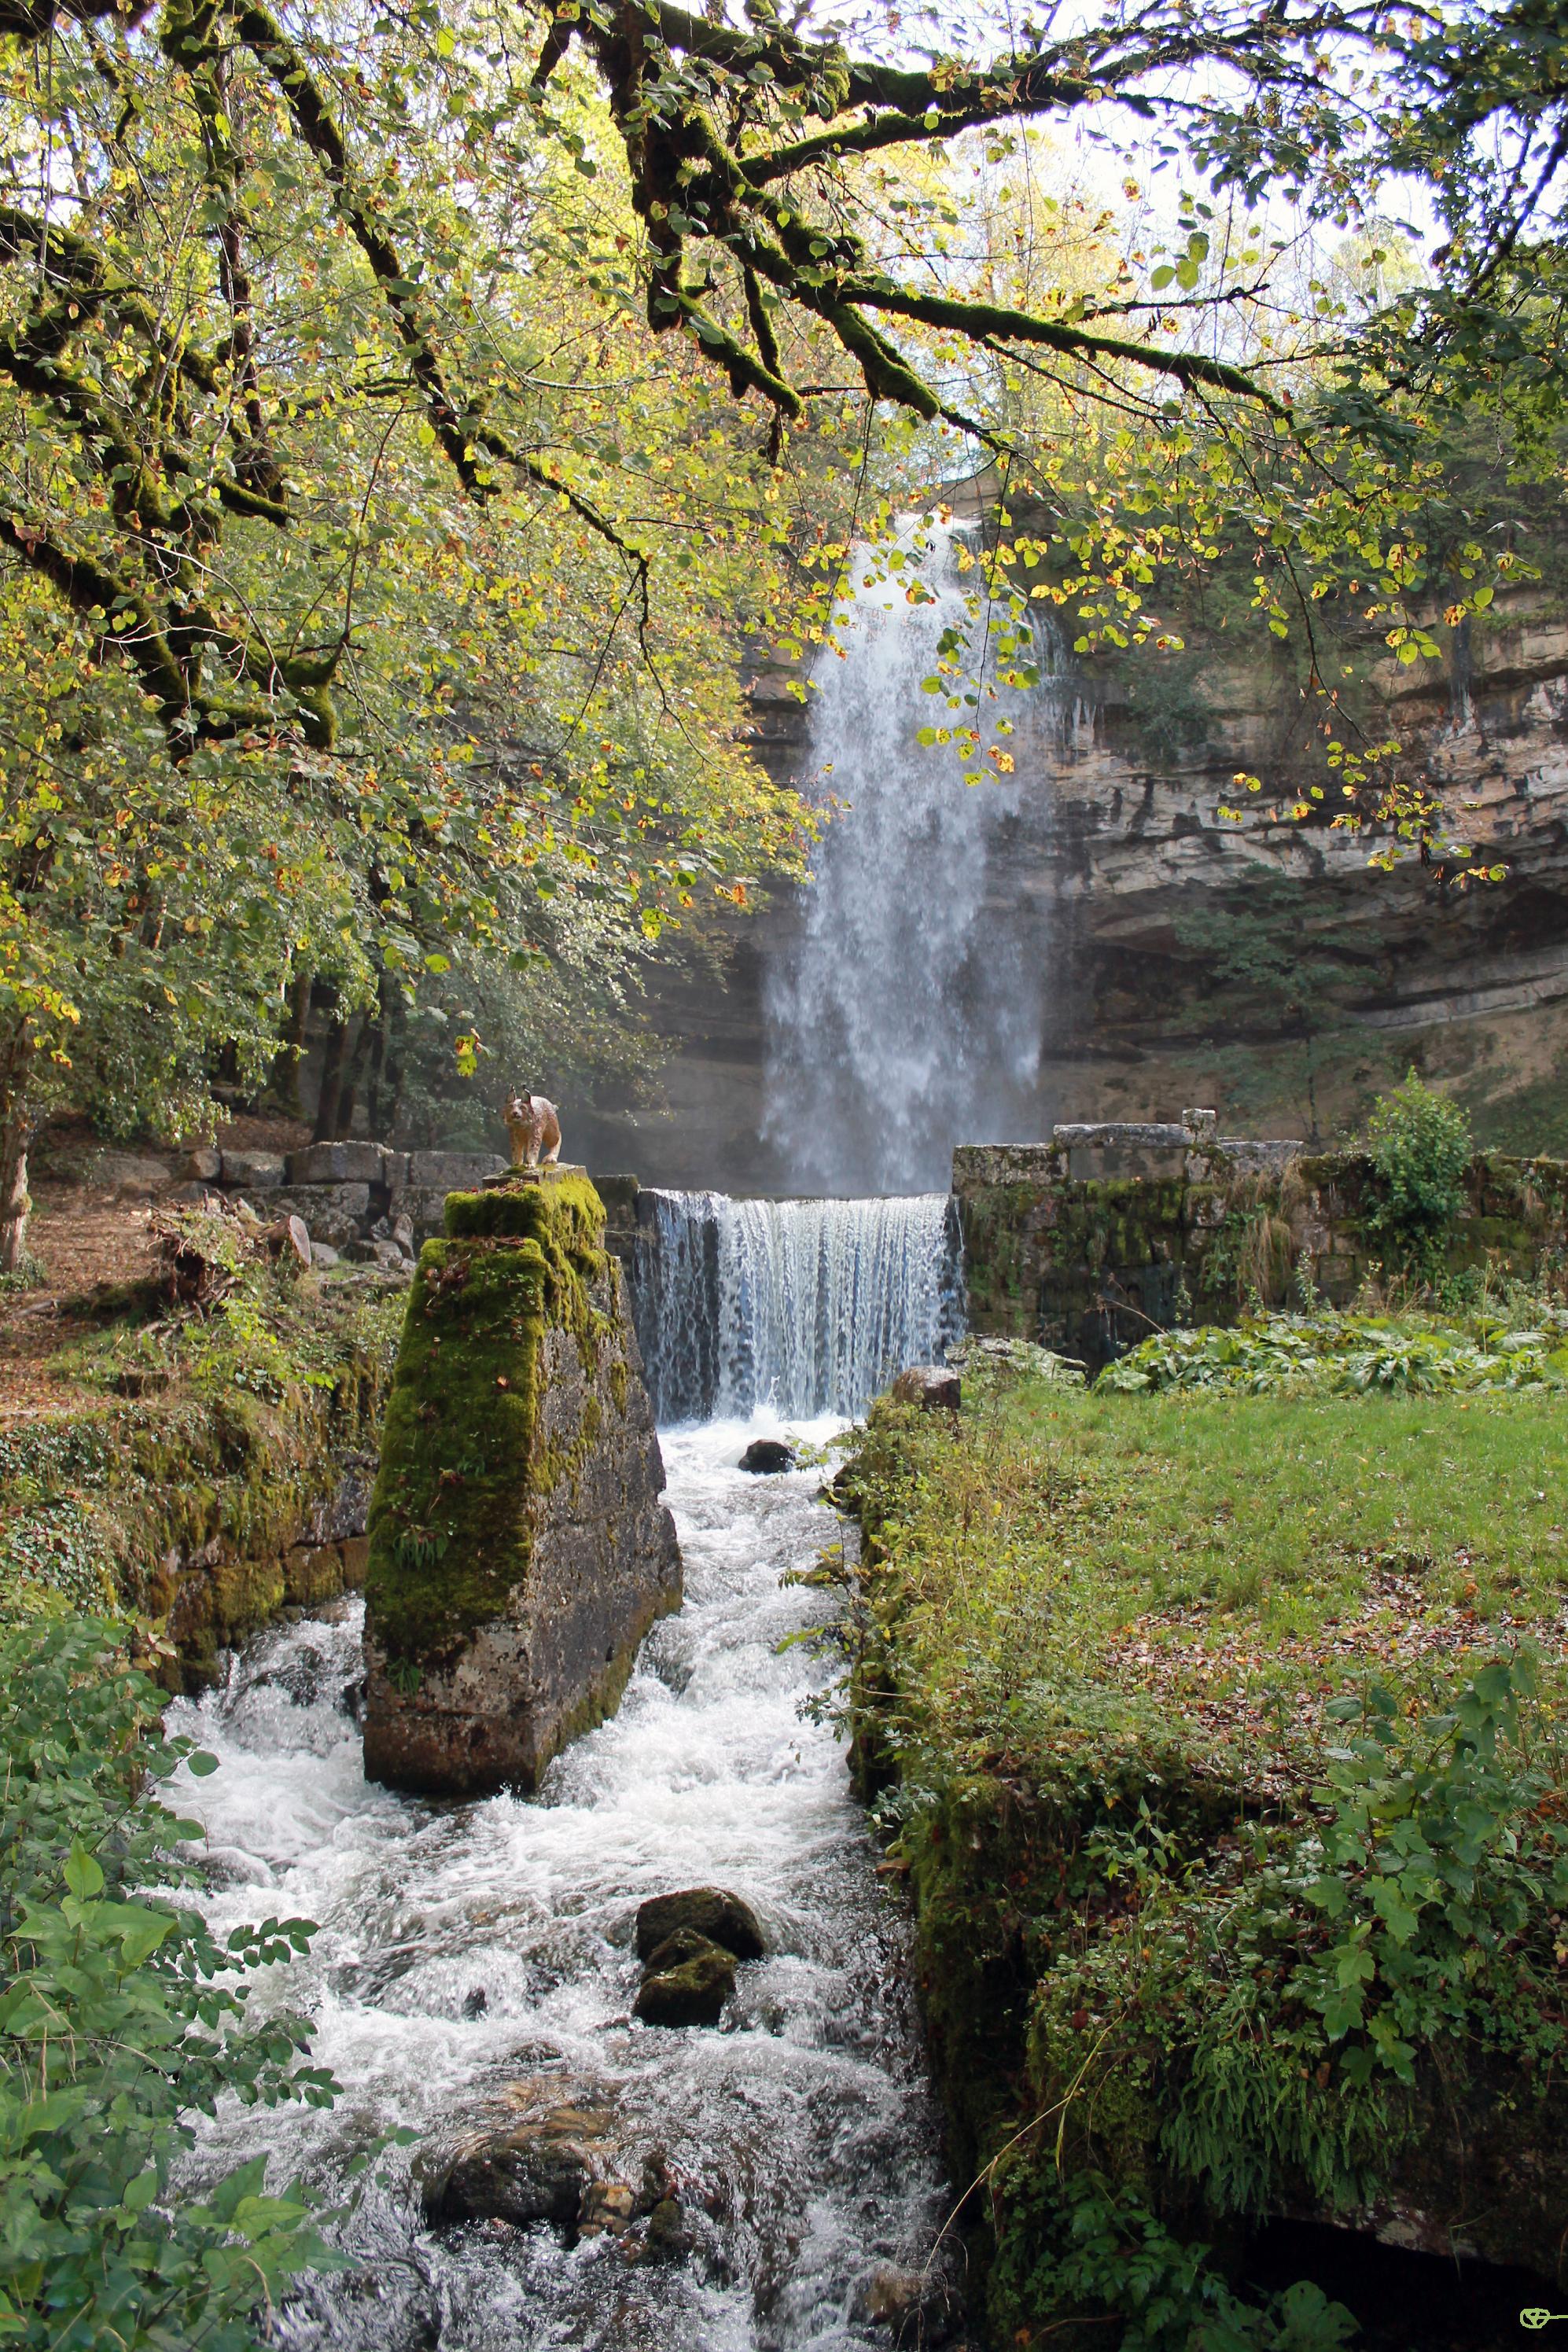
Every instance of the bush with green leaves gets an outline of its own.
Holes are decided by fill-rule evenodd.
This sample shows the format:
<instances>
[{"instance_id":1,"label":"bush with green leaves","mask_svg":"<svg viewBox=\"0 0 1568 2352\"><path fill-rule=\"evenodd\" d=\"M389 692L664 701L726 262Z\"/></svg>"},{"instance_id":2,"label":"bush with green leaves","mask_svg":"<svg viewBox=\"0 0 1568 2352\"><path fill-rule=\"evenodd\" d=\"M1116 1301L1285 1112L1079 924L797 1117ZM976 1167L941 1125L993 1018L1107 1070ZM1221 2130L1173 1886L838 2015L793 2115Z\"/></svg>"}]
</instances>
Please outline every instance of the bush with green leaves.
<instances>
[{"instance_id":1,"label":"bush with green leaves","mask_svg":"<svg viewBox=\"0 0 1568 2352\"><path fill-rule=\"evenodd\" d=\"M1423 2071L1461 2089L1471 2051L1521 2059L1528 2078L1550 2083L1568 2036L1560 2020L1557 1949L1568 1887L1562 1744L1528 1652L1488 1660L1443 1706L1414 1710L1373 1680L1330 1703L1327 1769L1301 1811L1197 1849L1150 1803L1106 1811L1073 1859L1094 1932L1061 1939L1036 1986L1028 2065L1045 2136L998 2163L998 2288L1013 2307L1117 2313L1140 2352L1321 2347L1340 2342L1345 2315L1307 2285L1266 2308L1239 2303L1200 2241L1175 2232L1155 2206L1259 2217L1300 2196L1329 2212L1365 2203L1385 2188L1387 2165L1420 2110L1410 2103Z\"/></svg>"},{"instance_id":2,"label":"bush with green leaves","mask_svg":"<svg viewBox=\"0 0 1568 2352\"><path fill-rule=\"evenodd\" d=\"M193 2141L192 2121L228 2095L248 2103L331 2103L331 2077L306 2063L308 2027L286 2013L250 2024L240 1971L287 1959L308 1946L310 1923L272 1918L234 1930L221 1946L177 1892L195 1880L189 1850L201 1827L175 1817L158 1798L184 1760L199 1776L214 1760L162 1731L163 1694L128 1661L121 1628L70 1619L24 1628L0 1643L0 2343L52 2352L202 2347L202 2352L241 2352L259 2340L257 2321L301 2270L337 2266L304 2191L268 2195L259 2158L199 2196L172 2186L174 2169Z\"/></svg>"},{"instance_id":3,"label":"bush with green leaves","mask_svg":"<svg viewBox=\"0 0 1568 2352\"><path fill-rule=\"evenodd\" d=\"M1242 1319L1237 1325L1159 1332L1100 1370L1097 1389L1139 1394L1182 1389L1253 1394L1336 1394L1468 1392L1568 1388L1568 1317L1562 1308L1537 1304L1526 1328L1510 1328L1485 1309L1454 1320L1414 1313L1394 1317L1326 1312L1308 1317L1269 1312Z\"/></svg>"},{"instance_id":4,"label":"bush with green leaves","mask_svg":"<svg viewBox=\"0 0 1568 2352\"><path fill-rule=\"evenodd\" d=\"M1426 1087L1412 1068L1401 1086L1375 1101L1368 1124L1368 1146L1378 1187L1363 1212L1368 1235L1401 1270L1430 1278L1439 1268L1443 1235L1465 1205L1465 1174L1475 1149L1468 1114L1459 1104Z\"/></svg>"}]
</instances>

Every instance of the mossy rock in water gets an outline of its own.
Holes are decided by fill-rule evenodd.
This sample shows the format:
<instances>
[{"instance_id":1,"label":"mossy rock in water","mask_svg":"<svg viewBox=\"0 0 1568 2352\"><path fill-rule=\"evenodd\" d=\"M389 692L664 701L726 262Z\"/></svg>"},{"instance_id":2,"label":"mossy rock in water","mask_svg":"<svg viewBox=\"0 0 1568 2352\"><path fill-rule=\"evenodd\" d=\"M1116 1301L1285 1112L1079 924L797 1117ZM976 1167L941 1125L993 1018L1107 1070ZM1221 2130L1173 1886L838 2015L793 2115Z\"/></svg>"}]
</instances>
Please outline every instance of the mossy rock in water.
<instances>
[{"instance_id":1,"label":"mossy rock in water","mask_svg":"<svg viewBox=\"0 0 1568 2352\"><path fill-rule=\"evenodd\" d=\"M741 1960L763 1958L764 1944L760 1925L751 1907L731 1892L713 1887L696 1887L651 1898L640 1906L637 1916L637 1949L639 1958L651 1963L659 1948L678 1932L688 1931L725 1948Z\"/></svg>"},{"instance_id":2,"label":"mossy rock in water","mask_svg":"<svg viewBox=\"0 0 1568 2352\"><path fill-rule=\"evenodd\" d=\"M634 2014L646 2024L668 2027L715 2026L720 2021L725 2002L733 1990L738 1963L734 1954L690 1929L680 1929L662 1942L654 1953L634 2005Z\"/></svg>"},{"instance_id":3,"label":"mossy rock in water","mask_svg":"<svg viewBox=\"0 0 1568 2352\"><path fill-rule=\"evenodd\" d=\"M365 1757L371 1777L434 1793L472 1794L504 1786L533 1787L551 1755L616 1707L643 1634L681 1595L674 1524L660 1502L663 1470L618 1262L602 1250L603 1215L594 1188L582 1177L550 1175L449 1199L447 1236L425 1244L411 1291L369 1525Z\"/></svg>"}]
</instances>

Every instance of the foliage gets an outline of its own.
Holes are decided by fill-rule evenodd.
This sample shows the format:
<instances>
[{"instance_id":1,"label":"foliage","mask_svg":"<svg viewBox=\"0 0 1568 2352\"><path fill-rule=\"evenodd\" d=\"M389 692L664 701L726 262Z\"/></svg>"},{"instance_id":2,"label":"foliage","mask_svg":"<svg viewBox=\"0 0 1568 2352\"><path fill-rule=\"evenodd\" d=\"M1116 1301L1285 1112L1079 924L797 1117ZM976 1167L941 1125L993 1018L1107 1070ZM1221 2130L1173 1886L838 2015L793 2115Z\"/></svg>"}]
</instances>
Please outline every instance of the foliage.
<instances>
[{"instance_id":1,"label":"foliage","mask_svg":"<svg viewBox=\"0 0 1568 2352\"><path fill-rule=\"evenodd\" d=\"M309 1944L308 1923L276 1919L235 1929L220 1948L195 1910L148 1888L191 1885L199 1825L175 1818L159 1800L182 1761L199 1773L213 1761L161 1732L162 1694L129 1665L118 1631L90 1619L14 1633L0 1643L0 1744L5 1761L0 1837L5 1927L5 1990L0 1995L0 2336L52 2352L199 2342L217 2352L239 2352L256 2341L251 2315L303 2269L334 2264L303 2191L267 2192L260 2158L195 2198L174 2183L193 2118L218 2101L331 2103L331 2077L303 2063L308 2031L285 2012L252 2027L236 1971L285 1961Z\"/></svg>"},{"instance_id":2,"label":"foliage","mask_svg":"<svg viewBox=\"0 0 1568 2352\"><path fill-rule=\"evenodd\" d=\"M384 1092L405 1063L473 1068L495 1004L495 1049L546 1075L616 1063L643 970L705 906L750 904L761 873L799 866L799 806L762 775L742 741L738 653L759 616L787 624L795 596L774 543L797 499L713 404L699 367L647 369L619 285L588 284L626 242L619 201L603 201L563 152L529 147L521 214L493 213L459 108L426 127L414 196L390 197L392 121L412 136L405 57L336 25L321 57L363 100L343 200L362 230L380 214L378 258L411 204L427 250L407 268L437 285L475 381L432 425L398 307L309 172L288 70L241 44L201 66L196 26L62 33L43 89L14 52L0 85L13 163L0 205L0 409L10 429L0 475L0 1048L20 1125L66 1101L113 1131L205 1125L219 1056L229 1084L254 1089L277 1055L286 1008L315 980L347 1016L372 1013ZM462 451L500 429L500 403L518 443L504 478ZM808 438L797 471L823 524L833 510ZM40 137L53 195L25 230Z\"/></svg>"},{"instance_id":3,"label":"foliage","mask_svg":"<svg viewBox=\"0 0 1568 2352\"><path fill-rule=\"evenodd\" d=\"M1265 1313L1244 1318L1233 1328L1205 1327L1155 1334L1100 1370L1098 1388L1126 1394L1148 1394L1165 1390L1226 1391L1252 1394L1480 1391L1535 1388L1559 1390L1568 1383L1568 1312L1535 1300L1527 1311L1531 1328L1511 1328L1486 1307L1458 1322L1413 1313L1396 1317L1319 1311L1305 1315Z\"/></svg>"},{"instance_id":4,"label":"foliage","mask_svg":"<svg viewBox=\"0 0 1568 2352\"><path fill-rule=\"evenodd\" d=\"M1154 608L1195 565L1228 562L1258 627L1303 645L1301 685L1323 713L1323 773L1295 811L1469 856L1394 746L1343 711L1320 616L1353 612L1399 666L1425 660L1527 567L1468 477L1463 413L1479 383L1492 443L1542 471L1561 370L1531 308L1515 194L1454 170L1480 122L1393 138L1346 99L1310 10L1193 28L1178 8L1048 36L1021 54L982 22L954 56L874 29L639 5L386 16L168 0L133 23L95 0L14 0L0 13L9 165L0 194L0 1181L41 1108L67 1100L115 1131L205 1122L214 1058L253 1089L312 981L362 1023L358 1082L426 1133L453 1113L483 1045L546 1085L626 1065L644 960L801 863L802 807L765 780L747 750L739 674L758 633L798 663L834 631L850 541L869 533L911 602L930 597L921 553L889 540L900 481L922 490L991 451L1003 497L994 537L972 554L972 618L942 645L926 739L955 748L971 777L1013 766L994 687L1038 675L1043 607L1082 650L1177 646ZM1121 217L1048 184L1034 120L1110 96L1163 111L1187 170L1163 211L1129 179ZM1483 303L1456 249L1433 289L1388 250L1368 209L1383 163L1415 174L1435 156L1480 249L1509 222ZM1272 236L1267 195L1283 174L1313 212L1359 223L1334 257ZM1380 26L1380 69L1428 98L1450 69L1424 42ZM1510 68L1480 119L1536 104ZM1495 376L1505 346L1530 380L1521 403ZM1476 334L1477 303L1507 310L1509 335ZM1458 335L1471 362L1444 380L1437 357ZM1219 69L1169 81L1173 54ZM1262 117L1217 91L1268 92Z\"/></svg>"},{"instance_id":5,"label":"foliage","mask_svg":"<svg viewBox=\"0 0 1568 2352\"><path fill-rule=\"evenodd\" d=\"M1121 2352L1339 2352L1358 2332L1352 2315L1310 2282L1300 2282L1262 2306L1242 2301L1208 2259L1208 2247L1176 2236L1140 2196L1082 2172L1058 2178L1020 2163L1000 2171L998 2251L990 2287L994 2306L1016 2315L1081 2311L1095 2325L1113 2316L1122 2321ZM1028 2344L1034 2338L1026 2326L1015 2339Z\"/></svg>"},{"instance_id":6,"label":"foliage","mask_svg":"<svg viewBox=\"0 0 1568 2352\"><path fill-rule=\"evenodd\" d=\"M1300 1964L1286 1989L1319 2016L1331 2043L1356 2034L1341 2061L1347 2079L1365 2082L1379 2066L1410 2083L1418 2049L1446 2033L1459 2033L1482 2009L1493 2034L1522 2022L1534 2048L1550 2056L1563 2038L1546 1989L1554 1982L1553 1916L1568 1898L1568 1843L1559 1817L1563 1760L1552 1717L1521 1707L1537 1695L1532 1659L1528 1652L1491 1660L1458 1692L1451 1709L1422 1719L1402 1709L1396 1696L1377 1681L1330 1705L1329 1717L1344 1726L1349 1744L1337 1751L1315 1799L1325 1813L1320 1829L1300 1843L1274 1885L1261 1881L1255 1898L1262 1909L1299 1887L1336 1940Z\"/></svg>"},{"instance_id":7,"label":"foliage","mask_svg":"<svg viewBox=\"0 0 1568 2352\"><path fill-rule=\"evenodd\" d=\"M1465 1203L1464 1178L1474 1150L1469 1120L1460 1105L1426 1087L1413 1068L1402 1085L1375 1102L1368 1126L1368 1142L1381 1191L1364 1213L1368 1231L1403 1266L1429 1275L1436 1262L1441 1236Z\"/></svg>"},{"instance_id":8,"label":"foliage","mask_svg":"<svg viewBox=\"0 0 1568 2352\"><path fill-rule=\"evenodd\" d=\"M122 663L176 761L204 745L292 767L351 814L361 783L407 850L362 874L362 901L410 971L398 896L445 832L416 782L422 751L447 781L527 680L521 758L565 785L552 814L570 844L669 763L700 793L693 737L723 760L714 824L649 829L619 879L656 918L755 786L734 752L734 701L689 650L759 620L795 655L828 626L851 530L886 522L885 479L860 503L847 483L881 405L902 416L910 474L927 485L988 448L1008 484L1045 499L1052 529L1003 536L977 561L999 605L991 649L1021 676L1037 665L1031 599L1070 604L1086 644L1165 643L1147 596L1163 563L1207 561L1232 532L1254 558L1251 610L1272 635L1303 635L1331 734L1336 793L1428 824L1415 785L1383 786L1380 746L1338 728L1312 631L1315 603L1365 593L1397 663L1436 655L1429 609L1439 575L1448 626L1487 606L1514 556L1460 528L1439 548L1412 524L1445 460L1441 382L1426 369L1416 399L1387 354L1451 328L1416 274L1370 240L1388 138L1343 90L1312 11L1190 25L1177 6L1038 38L968 26L965 55L923 54L910 30L784 24L768 9L742 27L669 5L465 7L453 21L169 1L130 27L98 0L12 0L11 200L0 207L0 373L18 425L0 530L17 568L82 624L82 653ZM1184 173L1163 212L1129 181L1124 225L1036 186L1032 120L1079 110L1100 131L1105 100L1164 115ZM1272 236L1266 195L1281 180L1368 233L1334 262ZM1444 64L1378 21L1380 70L1428 94ZM955 645L951 738L972 761L1011 760L970 709ZM1421 142L1404 137L1396 168L1420 173Z\"/></svg>"}]
</instances>

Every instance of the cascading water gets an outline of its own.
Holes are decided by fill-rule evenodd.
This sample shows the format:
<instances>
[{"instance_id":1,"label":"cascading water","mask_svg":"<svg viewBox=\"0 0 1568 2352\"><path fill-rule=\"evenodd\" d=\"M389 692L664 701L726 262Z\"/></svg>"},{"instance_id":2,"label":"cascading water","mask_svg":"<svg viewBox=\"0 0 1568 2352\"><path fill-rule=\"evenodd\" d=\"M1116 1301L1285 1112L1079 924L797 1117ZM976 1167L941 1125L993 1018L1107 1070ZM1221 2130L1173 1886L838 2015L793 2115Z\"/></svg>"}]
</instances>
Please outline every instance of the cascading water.
<instances>
[{"instance_id":1,"label":"cascading water","mask_svg":"<svg viewBox=\"0 0 1568 2352\"><path fill-rule=\"evenodd\" d=\"M903 547L930 546L924 561L879 583L870 556L859 553L842 658L829 652L815 673L811 761L831 799L849 804L830 817L787 941L764 969L766 1139L776 1152L784 1189L870 1194L945 1186L956 1141L1031 1139L1044 1132L1038 1078L1047 989L1038 916L1006 888L1005 842L1028 797L1022 773L966 785L951 752L921 748L917 730L946 708L921 687L937 670L943 632L966 625L967 608L953 554L962 527L931 523L905 530ZM1058 678L1027 694L1000 688L994 709L1048 756L1063 756L1088 722L1070 681ZM910 603L900 583L919 574L927 600ZM1043 667L1051 655L1043 624L1036 639Z\"/></svg>"},{"instance_id":2,"label":"cascading water","mask_svg":"<svg viewBox=\"0 0 1568 2352\"><path fill-rule=\"evenodd\" d=\"M266 2152L274 2188L300 2178L333 2202L358 2152L395 2125L435 2139L474 2123L520 2079L633 2154L607 2159L636 2188L654 2163L679 2228L657 2243L649 2223L569 2242L549 2225L427 2227L408 2156L395 2151L339 2236L354 2267L306 2287L272 2322L270 2341L305 2352L841 2352L891 2344L878 2313L904 2306L908 2341L947 2342L940 2273L929 2267L946 2200L909 2005L905 1926L881 1887L837 1738L814 1707L831 1670L790 1635L820 1618L820 1597L783 1584L783 1571L808 1567L837 1523L816 1499L820 1471L750 1478L734 1465L762 1421L680 1430L666 1442L669 1495L686 1558L687 1604L649 1635L617 1716L555 1761L537 1801L418 1803L366 1784L352 1709L361 1666L358 1604L261 1638L234 1663L223 1688L171 1711L222 1766L180 1790L181 1808L205 1817L217 1889L205 1906L217 1930L264 1913L303 1913L321 1924L310 1958L261 1976L252 2003L306 2009L344 2095L331 2112L225 2108L201 2130L198 2179ZM745 1967L723 2031L646 2029L632 2023L634 1911L645 1896L701 1883L733 1887L760 1914L769 1956Z\"/></svg>"},{"instance_id":3,"label":"cascading water","mask_svg":"<svg viewBox=\"0 0 1568 2352\"><path fill-rule=\"evenodd\" d=\"M789 1416L857 1413L905 1364L940 1360L963 1326L957 1227L949 1196L777 1201L649 1190L638 1196L639 1233L632 1285L638 1338L655 1412L661 1423L750 1413L762 1405Z\"/></svg>"},{"instance_id":4,"label":"cascading water","mask_svg":"<svg viewBox=\"0 0 1568 2352\"><path fill-rule=\"evenodd\" d=\"M843 2352L900 2341L947 2342L956 2309L941 2279L946 2191L908 1997L907 1925L881 1888L825 1698L832 1670L794 1635L822 1621L823 1598L794 1589L838 1524L816 1499L818 1470L753 1479L737 1466L752 1435L826 1437L906 1362L939 1360L962 1328L962 1284L952 1203L935 1189L914 1197L732 1200L712 1193L642 1192L632 1286L650 1385L666 1437L668 1493L686 1560L686 1606L649 1634L617 1715L555 1760L536 1800L424 1804L366 1784L353 1708L363 1669L357 1603L253 1643L218 1690L172 1713L225 1768L180 1793L208 1825L217 1932L259 1912L303 1913L321 1924L310 1958L258 1979L252 2001L305 2009L344 2095L331 2111L223 2109L200 2129L193 2181L265 2153L275 2189L298 2177L331 2201L366 2147L405 2125L425 2148L546 2100L600 2151L619 2218L604 2231L426 2221L416 2164L395 2149L338 2234L351 2270L308 2284L269 2323L274 2343L333 2351ZM801 1179L835 1192L944 1181L959 1134L1025 1130L1040 1044L1039 972L988 917L985 827L1013 804L1002 785L976 824L976 794L928 767L914 780L899 751L958 592L946 581L934 606L861 612L850 660L823 695L817 741L854 813L829 831L799 953L770 983L773 1123ZM647 2029L633 2022L635 1911L645 1897L702 1883L732 1888L757 1910L768 1955L743 1967L721 2031Z\"/></svg>"}]
</instances>

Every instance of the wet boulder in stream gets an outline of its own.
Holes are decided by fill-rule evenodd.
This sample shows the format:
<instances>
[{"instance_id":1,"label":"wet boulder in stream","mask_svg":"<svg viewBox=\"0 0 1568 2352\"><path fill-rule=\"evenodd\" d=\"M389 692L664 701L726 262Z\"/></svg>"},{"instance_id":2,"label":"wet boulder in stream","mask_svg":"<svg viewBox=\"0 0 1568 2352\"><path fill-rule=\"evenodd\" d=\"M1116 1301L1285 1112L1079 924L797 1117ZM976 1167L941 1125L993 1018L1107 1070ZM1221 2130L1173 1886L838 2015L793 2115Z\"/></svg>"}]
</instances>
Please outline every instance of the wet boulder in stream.
<instances>
[{"instance_id":1,"label":"wet boulder in stream","mask_svg":"<svg viewBox=\"0 0 1568 2352\"><path fill-rule=\"evenodd\" d=\"M632 2013L646 2024L668 2027L716 2026L734 1986L738 1962L732 1952L689 1929L679 1929L651 1953Z\"/></svg>"},{"instance_id":2,"label":"wet boulder in stream","mask_svg":"<svg viewBox=\"0 0 1568 2352\"><path fill-rule=\"evenodd\" d=\"M752 1475L775 1475L789 1471L796 1465L794 1449L783 1440L758 1438L749 1444L739 1461L738 1468Z\"/></svg>"},{"instance_id":3,"label":"wet boulder in stream","mask_svg":"<svg viewBox=\"0 0 1568 2352\"><path fill-rule=\"evenodd\" d=\"M716 2026L734 1986L738 1963L763 1957L764 1946L760 1925L751 1907L731 1891L700 1886L649 1899L638 1907L636 1938L637 1955L646 1966L633 2012L645 2024L669 2027Z\"/></svg>"},{"instance_id":4,"label":"wet boulder in stream","mask_svg":"<svg viewBox=\"0 0 1568 2352\"><path fill-rule=\"evenodd\" d=\"M764 1956L765 1944L756 1914L740 1896L725 1889L700 1885L647 1899L637 1913L636 1947L638 1958L650 1963L660 1947L679 1931L688 1931L724 1948L738 1960L758 1959Z\"/></svg>"},{"instance_id":5,"label":"wet boulder in stream","mask_svg":"<svg viewBox=\"0 0 1568 2352\"><path fill-rule=\"evenodd\" d=\"M494 2122L437 2150L423 2168L423 2197L427 2217L437 2222L501 2221L520 2228L546 2223L571 2234L605 2203L601 2191L616 2183L625 2153L616 2115L567 2083L527 2080L510 2085L495 2104L500 2112Z\"/></svg>"}]
</instances>

